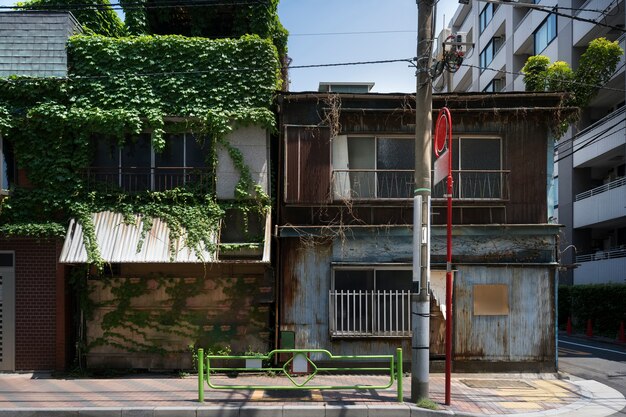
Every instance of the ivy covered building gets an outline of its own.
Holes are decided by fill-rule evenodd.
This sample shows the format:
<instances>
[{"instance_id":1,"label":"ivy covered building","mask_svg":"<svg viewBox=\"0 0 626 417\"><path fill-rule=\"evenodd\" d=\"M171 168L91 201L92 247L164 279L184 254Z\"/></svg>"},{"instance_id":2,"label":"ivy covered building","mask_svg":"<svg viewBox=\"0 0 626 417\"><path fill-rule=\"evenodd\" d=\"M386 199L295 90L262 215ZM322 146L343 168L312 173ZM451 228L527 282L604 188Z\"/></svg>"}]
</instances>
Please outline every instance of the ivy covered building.
<instances>
[{"instance_id":1,"label":"ivy covered building","mask_svg":"<svg viewBox=\"0 0 626 417\"><path fill-rule=\"evenodd\" d=\"M247 4L168 8L128 9L125 26L111 13L98 13L98 20L82 11L75 15L85 34L75 36L70 29L66 40L67 74L31 74L18 67L0 79L0 116L3 196L0 205L0 271L2 290L2 370L64 369L71 366L176 369L191 367L189 347L199 344L207 348L264 351L273 343L274 275L270 262L271 189L270 184L270 133L274 129L273 96L282 85L281 60L285 57L286 34L276 16L277 1L269 0ZM18 12L34 21L47 17L47 12ZM74 22L70 13L54 12Z\"/></svg>"}]
</instances>

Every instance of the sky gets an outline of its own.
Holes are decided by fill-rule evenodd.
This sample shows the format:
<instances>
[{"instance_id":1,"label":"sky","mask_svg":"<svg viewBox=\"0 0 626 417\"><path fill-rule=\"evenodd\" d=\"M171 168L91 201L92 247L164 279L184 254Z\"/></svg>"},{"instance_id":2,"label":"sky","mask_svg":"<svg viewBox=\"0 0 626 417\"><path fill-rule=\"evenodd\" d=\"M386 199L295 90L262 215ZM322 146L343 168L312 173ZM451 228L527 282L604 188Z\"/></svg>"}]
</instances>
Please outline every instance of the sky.
<instances>
[{"instance_id":1,"label":"sky","mask_svg":"<svg viewBox=\"0 0 626 417\"><path fill-rule=\"evenodd\" d=\"M416 57L417 19L417 5L415 0L281 0L278 10L281 21L289 31L288 54L292 59L292 66L333 63L402 59ZM317 91L319 82L375 82L372 92L415 92L415 70L407 62L396 63L301 69L295 68L290 70L290 91ZM444 17L447 24L459 4L457 0L439 0L437 6L437 34L443 25ZM337 34L348 32L354 34Z\"/></svg>"},{"instance_id":2,"label":"sky","mask_svg":"<svg viewBox=\"0 0 626 417\"><path fill-rule=\"evenodd\" d=\"M408 59L416 56L417 20L417 5L415 0L281 0L278 9L280 19L289 32L288 52L293 66L385 60ZM375 82L372 92L415 92L415 69L404 62L393 63L319 68L294 68L290 70L290 91L317 91L319 82ZM458 0L438 0L436 12L436 34L440 31L444 23L448 23L458 5ZM0 0L0 6L9 6L15 4L16 0Z\"/></svg>"}]
</instances>

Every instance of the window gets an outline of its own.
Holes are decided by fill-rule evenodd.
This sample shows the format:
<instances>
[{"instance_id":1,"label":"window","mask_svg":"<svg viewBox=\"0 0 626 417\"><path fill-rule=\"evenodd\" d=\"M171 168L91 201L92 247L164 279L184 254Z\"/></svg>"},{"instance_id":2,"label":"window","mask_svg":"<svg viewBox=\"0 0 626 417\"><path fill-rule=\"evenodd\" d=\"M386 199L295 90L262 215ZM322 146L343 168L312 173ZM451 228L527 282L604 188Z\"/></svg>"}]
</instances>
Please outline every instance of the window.
<instances>
[{"instance_id":1,"label":"window","mask_svg":"<svg viewBox=\"0 0 626 417\"><path fill-rule=\"evenodd\" d=\"M504 43L504 37L493 37L482 51L479 58L480 60L480 67L481 73L489 66L500 49Z\"/></svg>"},{"instance_id":2,"label":"window","mask_svg":"<svg viewBox=\"0 0 626 417\"><path fill-rule=\"evenodd\" d=\"M557 30L557 16L554 14L550 14L537 29L534 34L534 53L537 54L541 53L551 42L552 40L556 38Z\"/></svg>"},{"instance_id":3,"label":"window","mask_svg":"<svg viewBox=\"0 0 626 417\"><path fill-rule=\"evenodd\" d=\"M479 14L479 33L483 32L492 19L499 5L492 3L488 3Z\"/></svg>"},{"instance_id":4,"label":"window","mask_svg":"<svg viewBox=\"0 0 626 417\"><path fill-rule=\"evenodd\" d=\"M0 136L0 194L6 194L15 183L15 166L13 153L13 149L11 143Z\"/></svg>"},{"instance_id":5,"label":"window","mask_svg":"<svg viewBox=\"0 0 626 417\"><path fill-rule=\"evenodd\" d=\"M501 139L494 137L463 137L453 139L453 154L452 158L453 180L453 199L504 199L508 198L507 172L502 170L501 155ZM433 198L443 198L446 186L446 180L435 185L432 191Z\"/></svg>"},{"instance_id":6,"label":"window","mask_svg":"<svg viewBox=\"0 0 626 417\"><path fill-rule=\"evenodd\" d=\"M191 134L166 135L164 149L158 153L154 151L149 134L142 134L137 137L127 140L123 147L119 147L116 141L100 137L95 140L93 163L88 174L88 179L119 186L127 192L136 192L148 190L160 191L174 188L192 183L207 187L209 183L208 172L205 167L205 147Z\"/></svg>"},{"instance_id":7,"label":"window","mask_svg":"<svg viewBox=\"0 0 626 417\"><path fill-rule=\"evenodd\" d=\"M415 156L414 137L338 136L333 139L332 161L333 167L333 192L335 200L344 199L387 199L411 198L413 189Z\"/></svg>"},{"instance_id":8,"label":"window","mask_svg":"<svg viewBox=\"0 0 626 417\"><path fill-rule=\"evenodd\" d=\"M412 270L407 268L345 267L334 268L330 294L330 331L332 336L341 337L368 336L411 336L410 311L410 290L412 282Z\"/></svg>"},{"instance_id":9,"label":"window","mask_svg":"<svg viewBox=\"0 0 626 417\"><path fill-rule=\"evenodd\" d=\"M493 93L502 91L504 87L504 79L493 79L492 81L488 83L486 87L482 90L485 92L491 92Z\"/></svg>"}]
</instances>

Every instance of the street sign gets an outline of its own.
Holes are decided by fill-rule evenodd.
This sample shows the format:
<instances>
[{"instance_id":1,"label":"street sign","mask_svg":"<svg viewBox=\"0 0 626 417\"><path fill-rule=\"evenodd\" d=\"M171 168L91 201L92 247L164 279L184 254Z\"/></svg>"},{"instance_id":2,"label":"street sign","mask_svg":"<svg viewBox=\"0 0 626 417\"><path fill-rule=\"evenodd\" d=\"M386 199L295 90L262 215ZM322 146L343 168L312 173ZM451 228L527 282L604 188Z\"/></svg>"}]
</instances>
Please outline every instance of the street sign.
<instances>
[{"instance_id":1,"label":"street sign","mask_svg":"<svg viewBox=\"0 0 626 417\"><path fill-rule=\"evenodd\" d=\"M433 186L437 184L444 179L447 178L450 167L450 159L447 154L448 150L446 149L443 153L439 155L439 157L435 160L434 165Z\"/></svg>"}]
</instances>

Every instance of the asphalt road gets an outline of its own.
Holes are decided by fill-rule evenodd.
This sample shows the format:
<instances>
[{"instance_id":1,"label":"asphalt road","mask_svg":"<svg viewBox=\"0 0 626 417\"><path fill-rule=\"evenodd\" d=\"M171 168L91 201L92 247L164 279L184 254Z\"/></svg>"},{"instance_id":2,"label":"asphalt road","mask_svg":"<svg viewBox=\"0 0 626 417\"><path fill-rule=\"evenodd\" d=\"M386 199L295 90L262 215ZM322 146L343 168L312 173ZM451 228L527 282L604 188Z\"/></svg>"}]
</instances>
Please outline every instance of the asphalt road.
<instances>
[{"instance_id":1,"label":"asphalt road","mask_svg":"<svg viewBox=\"0 0 626 417\"><path fill-rule=\"evenodd\" d=\"M591 339L570 337L559 334L559 370L578 377L595 380L613 388L617 390L626 396L626 344L614 344L604 343ZM616 416L626 416L626 408L613 415Z\"/></svg>"}]
</instances>

